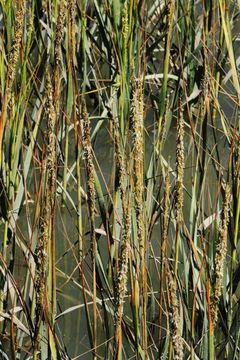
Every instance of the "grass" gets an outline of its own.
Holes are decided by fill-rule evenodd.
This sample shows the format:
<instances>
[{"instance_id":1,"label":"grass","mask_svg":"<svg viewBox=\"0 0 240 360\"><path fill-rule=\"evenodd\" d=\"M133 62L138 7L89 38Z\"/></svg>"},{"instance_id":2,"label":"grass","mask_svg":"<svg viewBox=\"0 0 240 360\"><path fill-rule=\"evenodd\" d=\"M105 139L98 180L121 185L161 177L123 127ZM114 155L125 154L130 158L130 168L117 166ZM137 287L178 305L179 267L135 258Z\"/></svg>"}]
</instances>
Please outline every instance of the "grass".
<instances>
[{"instance_id":1,"label":"grass","mask_svg":"<svg viewBox=\"0 0 240 360\"><path fill-rule=\"evenodd\" d=\"M3 359L185 359L240 359L239 281L240 151L239 19L240 13L239 1L214 0L198 1L189 0L149 1L124 0L54 1L6 1L0 1L0 98L1 102L0 135L0 355Z\"/></svg>"}]
</instances>

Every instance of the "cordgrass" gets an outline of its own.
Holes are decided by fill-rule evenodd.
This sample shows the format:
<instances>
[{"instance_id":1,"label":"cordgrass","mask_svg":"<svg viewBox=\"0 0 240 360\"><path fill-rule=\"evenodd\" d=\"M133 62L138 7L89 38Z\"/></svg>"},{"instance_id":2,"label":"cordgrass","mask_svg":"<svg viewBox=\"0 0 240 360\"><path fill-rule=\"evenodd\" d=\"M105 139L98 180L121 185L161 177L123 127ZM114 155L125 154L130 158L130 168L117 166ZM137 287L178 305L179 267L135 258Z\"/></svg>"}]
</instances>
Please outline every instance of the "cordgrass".
<instances>
[{"instance_id":1,"label":"cordgrass","mask_svg":"<svg viewBox=\"0 0 240 360\"><path fill-rule=\"evenodd\" d=\"M238 360L240 356L240 260L239 231L240 203L240 92L239 76L240 56L239 45L240 1L214 0L197 1L163 0L14 1L0 1L0 97L1 105L0 128L0 359L143 359L227 359Z\"/></svg>"}]
</instances>

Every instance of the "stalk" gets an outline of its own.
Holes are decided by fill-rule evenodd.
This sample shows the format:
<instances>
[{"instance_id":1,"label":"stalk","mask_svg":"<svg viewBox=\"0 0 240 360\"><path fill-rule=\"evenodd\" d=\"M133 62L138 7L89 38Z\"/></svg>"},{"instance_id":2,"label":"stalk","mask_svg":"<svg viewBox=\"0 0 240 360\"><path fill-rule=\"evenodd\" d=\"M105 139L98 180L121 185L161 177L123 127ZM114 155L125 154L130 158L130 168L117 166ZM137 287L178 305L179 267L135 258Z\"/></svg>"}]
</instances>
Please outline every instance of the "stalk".
<instances>
[{"instance_id":1,"label":"stalk","mask_svg":"<svg viewBox=\"0 0 240 360\"><path fill-rule=\"evenodd\" d=\"M24 27L24 21L26 9L26 5L25 0L21 0L16 12L15 25L15 29L10 52L8 55L8 62L4 93L2 100L2 110L0 114L0 162L1 192L1 202L3 202L2 208L4 213L2 217L4 218L4 230L2 242L2 249L3 261L7 263L7 253L8 231L9 223L7 209L9 208L10 202L13 198L13 185L15 185L12 178L11 163L12 158L9 159L8 152L12 153L11 142L9 138L4 137L6 124L10 127L14 121L15 113L15 107L13 87L16 75L17 62L18 62L20 54L20 47L23 35ZM4 271L1 275L0 298L0 311L2 312L6 304L7 295L3 290L5 282L5 275ZM2 322L0 325L0 331L2 331L3 324ZM14 245L10 251L14 253ZM4 174L6 182L4 185ZM4 64L2 64L3 68Z\"/></svg>"},{"instance_id":2,"label":"stalk","mask_svg":"<svg viewBox=\"0 0 240 360\"><path fill-rule=\"evenodd\" d=\"M172 275L170 271L169 265L166 262L166 275L168 287L169 295L169 314L171 321L171 326L172 340L170 344L169 353L169 358L171 358L172 356L172 351L173 349L173 359L178 360L182 360L184 359L183 348L183 341L181 333L181 324L179 310L179 304L177 294L177 285L176 280Z\"/></svg>"},{"instance_id":3,"label":"stalk","mask_svg":"<svg viewBox=\"0 0 240 360\"><path fill-rule=\"evenodd\" d=\"M219 230L218 241L214 263L213 291L210 301L210 325L212 322L212 331L209 330L211 338L210 345L211 343L210 349L210 353L212 359L213 355L214 349L213 351L214 344L213 346L214 336L214 329L216 326L218 319L218 311L219 303L222 292L222 282L224 271L224 267L227 251L227 239L229 218L230 204L231 196L230 187L227 183L225 190L225 196L222 209L222 218L221 225Z\"/></svg>"},{"instance_id":4,"label":"stalk","mask_svg":"<svg viewBox=\"0 0 240 360\"><path fill-rule=\"evenodd\" d=\"M5 94L3 100L2 109L2 113L0 117L0 166L2 163L2 153L3 141L4 131L7 119L7 114L9 102L11 98L12 94L12 89L16 74L16 69L17 63L20 53L20 47L22 39L24 27L24 20L26 9L26 0L20 0L19 3L19 7L16 13L15 26L15 31L14 38L9 56L9 59L7 71L7 76L5 90Z\"/></svg>"},{"instance_id":5,"label":"stalk","mask_svg":"<svg viewBox=\"0 0 240 360\"><path fill-rule=\"evenodd\" d=\"M51 77L48 70L46 82L47 82L46 97L47 95L47 114L48 118L47 125L47 141L46 158L43 164L44 167L43 172L44 179L42 207L40 218L40 235L36 250L36 268L35 279L36 307L35 314L36 318L35 341L34 358L37 358L39 347L44 349L44 344L42 344L39 334L42 332L44 328L48 331L49 343L52 357L56 359L56 349L53 334L54 321L56 310L56 294L55 255L55 233L54 229L55 225L56 179L56 167L57 163L56 148L56 114L53 99L53 90ZM46 321L49 321L48 328L46 326ZM47 302L47 308L44 307Z\"/></svg>"},{"instance_id":6,"label":"stalk","mask_svg":"<svg viewBox=\"0 0 240 360\"><path fill-rule=\"evenodd\" d=\"M164 187L163 207L162 220L162 230L161 253L161 276L160 291L159 312L160 310L159 317L159 323L160 327L159 334L159 340L161 339L161 335L162 331L161 327L163 310L162 312L163 306L164 286L164 282L165 274L167 274L168 260L168 232L170 213L169 201L171 185L170 184L170 180L169 169L167 169L166 172Z\"/></svg>"},{"instance_id":7,"label":"stalk","mask_svg":"<svg viewBox=\"0 0 240 360\"><path fill-rule=\"evenodd\" d=\"M91 251L92 267L92 286L93 308L92 333L92 337L93 343L92 342L93 352L93 359L97 359L97 301L96 303L97 295L96 272L97 244L95 230L95 206L96 208L95 199L96 195L95 191L94 180L94 169L92 149L91 143L90 124L88 114L86 108L84 104L83 113L83 148L85 156L86 167L87 177L87 183L88 205L90 220Z\"/></svg>"},{"instance_id":8,"label":"stalk","mask_svg":"<svg viewBox=\"0 0 240 360\"><path fill-rule=\"evenodd\" d=\"M144 144L143 129L144 125L143 120L144 120L143 105L143 79L139 78L134 84L132 109L133 115L133 134L134 138L133 141L134 151L133 155L134 161L135 182L134 186L135 194L135 201L137 232L137 240L139 248L139 270L138 279L140 286L140 293L141 303L140 303L142 314L140 321L142 329L141 336L142 347L147 359L147 315L146 311L147 307L147 283L146 258L147 250L146 245L145 222L144 199L144 185L143 181L144 175L144 161L143 157L144 151Z\"/></svg>"},{"instance_id":9,"label":"stalk","mask_svg":"<svg viewBox=\"0 0 240 360\"><path fill-rule=\"evenodd\" d=\"M35 279L36 287L36 340L34 352L36 358L39 345L39 332L46 331L46 325L43 318L44 302L47 301L47 316L49 323L47 328L49 345L52 357L56 360L57 353L54 335L54 327L56 312L56 281L55 258L55 216L56 194L57 164L57 153L56 128L60 113L60 97L61 79L60 75L61 47L65 23L66 2L62 1L60 5L57 20L55 43L54 53L55 65L52 82L50 74L50 69L48 69L46 77L47 88L46 92L47 102L47 145L45 165L44 164L45 181L42 213L40 219L40 226L41 232L37 249L36 280ZM45 345L41 342L40 347L44 350ZM48 267L48 273L45 272ZM45 301L45 294L47 298Z\"/></svg>"},{"instance_id":10,"label":"stalk","mask_svg":"<svg viewBox=\"0 0 240 360\"><path fill-rule=\"evenodd\" d=\"M164 60L163 69L163 80L160 97L159 112L160 110L158 123L157 148L158 152L159 150L160 142L159 144L160 135L162 131L162 123L165 111L165 103L167 96L167 89L168 77L170 58L170 54L171 46L173 31L174 18L175 6L175 0L169 0L168 7L169 11L168 16L168 28L166 41L165 46Z\"/></svg>"},{"instance_id":11,"label":"stalk","mask_svg":"<svg viewBox=\"0 0 240 360\"><path fill-rule=\"evenodd\" d=\"M130 193L129 198L127 201L126 176L126 156L121 148L119 128L117 121L114 121L114 132L115 146L116 164L116 168L119 179L119 187L122 205L123 222L122 237L122 242L120 260L121 258L119 269L117 284L115 305L114 344L114 359L118 360L122 359L122 347L123 343L122 336L122 321L124 306L124 300L127 290L127 278L129 258L131 233L131 190Z\"/></svg>"},{"instance_id":12,"label":"stalk","mask_svg":"<svg viewBox=\"0 0 240 360\"><path fill-rule=\"evenodd\" d=\"M179 255L179 249L181 238L181 233L180 235L182 220L182 211L184 200L183 181L184 183L184 126L182 109L180 104L179 108L179 112L177 122L177 134L176 157L176 174L177 172L176 181L176 193L175 198L176 220L176 231L175 254L175 260L174 273L177 278Z\"/></svg>"}]
</instances>

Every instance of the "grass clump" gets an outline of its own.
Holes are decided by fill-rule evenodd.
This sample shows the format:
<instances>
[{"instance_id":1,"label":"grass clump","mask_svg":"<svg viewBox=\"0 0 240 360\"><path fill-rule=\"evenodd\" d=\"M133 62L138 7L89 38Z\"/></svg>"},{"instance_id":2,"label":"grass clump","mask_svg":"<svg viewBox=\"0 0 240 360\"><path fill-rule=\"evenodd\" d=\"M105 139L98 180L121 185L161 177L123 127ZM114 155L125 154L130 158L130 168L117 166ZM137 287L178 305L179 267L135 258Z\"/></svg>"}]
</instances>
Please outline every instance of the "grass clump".
<instances>
[{"instance_id":1,"label":"grass clump","mask_svg":"<svg viewBox=\"0 0 240 360\"><path fill-rule=\"evenodd\" d=\"M240 158L239 87L239 5L237 1L214 0L204 1L139 1L131 0L34 1L1 1L0 6L0 96L1 102L0 137L0 357L8 359L181 359L240 359L239 304L240 292L239 277L239 222L240 210L239 171Z\"/></svg>"}]
</instances>

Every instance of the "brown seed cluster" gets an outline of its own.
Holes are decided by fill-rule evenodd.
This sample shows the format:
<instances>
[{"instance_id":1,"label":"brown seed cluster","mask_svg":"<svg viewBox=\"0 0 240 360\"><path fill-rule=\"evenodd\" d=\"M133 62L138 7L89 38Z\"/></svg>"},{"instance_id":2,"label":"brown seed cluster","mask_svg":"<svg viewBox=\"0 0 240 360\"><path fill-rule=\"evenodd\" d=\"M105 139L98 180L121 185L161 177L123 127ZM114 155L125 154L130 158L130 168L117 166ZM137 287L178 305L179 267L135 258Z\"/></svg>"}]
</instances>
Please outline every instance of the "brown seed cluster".
<instances>
[{"instance_id":1,"label":"brown seed cluster","mask_svg":"<svg viewBox=\"0 0 240 360\"><path fill-rule=\"evenodd\" d=\"M130 245L131 229L131 216L130 207L128 207L127 212L125 216L124 222L124 226L122 238L121 259L119 275L118 274L117 287L116 305L115 327L118 332L121 326L123 310L124 297L125 297L127 290L127 281L128 265Z\"/></svg>"},{"instance_id":2,"label":"brown seed cluster","mask_svg":"<svg viewBox=\"0 0 240 360\"><path fill-rule=\"evenodd\" d=\"M146 255L147 249L146 245L145 222L144 189L144 174L143 170L144 160L144 140L143 136L144 120L144 109L143 86L143 79L141 75L138 80L133 79L133 95L132 108L133 140L133 149L134 171L135 178L134 183L134 191L137 231L137 235L139 254L139 268L137 271L137 280L140 285L140 298L142 311L141 316L141 321L142 335L141 333L143 351L147 353L147 316L146 312L147 306L147 283L146 260Z\"/></svg>"},{"instance_id":3,"label":"brown seed cluster","mask_svg":"<svg viewBox=\"0 0 240 360\"><path fill-rule=\"evenodd\" d=\"M224 271L224 267L227 251L227 238L229 218L230 206L231 194L231 190L229 185L227 183L225 191L225 196L223 204L221 225L219 231L218 241L215 258L214 279L214 287L213 294L211 298L211 313L212 319L214 326L217 322L218 318L218 307L222 291L222 282Z\"/></svg>"},{"instance_id":4,"label":"brown seed cluster","mask_svg":"<svg viewBox=\"0 0 240 360\"><path fill-rule=\"evenodd\" d=\"M165 179L164 196L163 203L163 218L162 237L162 249L163 259L163 263L167 260L166 257L167 257L166 250L168 239L168 234L169 214L169 205L170 187L170 182L169 169L167 169L167 171Z\"/></svg>"},{"instance_id":5,"label":"brown seed cluster","mask_svg":"<svg viewBox=\"0 0 240 360\"><path fill-rule=\"evenodd\" d=\"M54 92L54 103L56 115L57 119L59 117L60 109L59 98L60 100L61 78L60 74L61 52L61 45L63 38L65 26L66 16L66 10L67 12L66 4L67 4L65 0L64 0L60 2L60 4L59 11L57 20L56 33L55 41L54 56L55 63L54 72L54 86L53 84Z\"/></svg>"},{"instance_id":6,"label":"brown seed cluster","mask_svg":"<svg viewBox=\"0 0 240 360\"><path fill-rule=\"evenodd\" d=\"M24 18L26 9L26 5L25 1L20 1L19 8L16 13L15 28L14 40L12 46L11 51L9 56L8 67L7 79L6 92L5 91L6 96L5 100L7 104L8 103L10 96L12 88L13 82L15 78L16 67L19 55L21 42L23 33L24 25Z\"/></svg>"},{"instance_id":7,"label":"brown seed cluster","mask_svg":"<svg viewBox=\"0 0 240 360\"><path fill-rule=\"evenodd\" d=\"M123 37L125 41L125 45L126 47L126 42L128 37L129 27L129 22L128 17L129 7L128 2L129 1L125 0L124 4L123 13Z\"/></svg>"},{"instance_id":8,"label":"brown seed cluster","mask_svg":"<svg viewBox=\"0 0 240 360\"><path fill-rule=\"evenodd\" d=\"M143 136L143 120L144 116L143 111L143 80L139 80L135 82L134 87L132 109L133 133L134 159L135 186L135 202L137 221L137 228L140 253L140 257L141 267L142 267L144 263L145 251L145 236L144 217L143 198L144 200L143 171L143 151L144 147Z\"/></svg>"},{"instance_id":9,"label":"brown seed cluster","mask_svg":"<svg viewBox=\"0 0 240 360\"><path fill-rule=\"evenodd\" d=\"M56 136L55 132L56 124L56 115L53 102L53 93L52 82L48 69L46 77L46 84L47 82L46 91L47 105L46 109L47 117L47 146L45 166L45 183L39 228L40 226L40 234L36 251L36 268L35 279L36 301L36 318L37 328L39 327L42 315L43 307L46 296L47 289L46 288L47 284L48 262L48 251L53 241L52 234L55 207L56 189Z\"/></svg>"},{"instance_id":10,"label":"brown seed cluster","mask_svg":"<svg viewBox=\"0 0 240 360\"><path fill-rule=\"evenodd\" d=\"M15 31L13 43L11 49L9 56L6 82L5 95L3 99L2 112L0 119L0 165L2 160L2 144L6 122L8 106L12 96L12 88L16 73L16 68L19 56L21 43L23 34L24 26L24 20L26 9L26 4L25 0L21 0L23 1L19 1L19 8L16 13L15 27Z\"/></svg>"},{"instance_id":11,"label":"brown seed cluster","mask_svg":"<svg viewBox=\"0 0 240 360\"><path fill-rule=\"evenodd\" d=\"M48 183L49 191L51 194L50 205L51 203L51 210L54 206L54 201L52 198L52 194L55 194L56 178L56 171L57 159L56 150L57 152L56 145L57 147L55 130L56 126L56 115L53 98L53 92L52 83L49 72L48 70L47 77L47 106L48 118L47 127L48 131L47 150L47 163L48 179Z\"/></svg>"},{"instance_id":12,"label":"brown seed cluster","mask_svg":"<svg viewBox=\"0 0 240 360\"><path fill-rule=\"evenodd\" d=\"M131 230L131 198L127 201L126 187L127 181L126 177L126 173L125 152L120 142L119 125L116 119L113 120L114 128L115 155L116 161L116 165L119 181L119 186L122 204L123 215L122 216L122 244L121 249L119 274L117 280L116 290L115 311L115 358L117 358L121 349L120 342L121 344L122 328L121 330L122 323L122 319L124 302L124 298L126 294L127 290L127 280L129 257L130 248Z\"/></svg>"},{"instance_id":13,"label":"brown seed cluster","mask_svg":"<svg viewBox=\"0 0 240 360\"><path fill-rule=\"evenodd\" d=\"M55 50L54 57L55 63L58 65L60 63L61 59L61 45L63 37L64 32L67 8L67 4L66 0L62 0L60 3L59 12L57 22L56 32L55 45Z\"/></svg>"},{"instance_id":14,"label":"brown seed cluster","mask_svg":"<svg viewBox=\"0 0 240 360\"><path fill-rule=\"evenodd\" d=\"M182 360L183 358L183 341L181 333L181 323L179 311L179 305L178 301L177 294L176 282L172 275L170 271L169 266L167 266L166 269L167 273L167 277L169 289L169 306L171 323L172 337L173 350L174 354L174 359L177 360Z\"/></svg>"},{"instance_id":15,"label":"brown seed cluster","mask_svg":"<svg viewBox=\"0 0 240 360\"><path fill-rule=\"evenodd\" d=\"M84 157L86 162L87 178L88 195L88 199L90 214L93 218L95 211L95 201L96 193L95 195L94 176L94 171L93 156L92 151L91 138L90 123L86 107L84 104L83 113L83 141Z\"/></svg>"},{"instance_id":16,"label":"brown seed cluster","mask_svg":"<svg viewBox=\"0 0 240 360\"><path fill-rule=\"evenodd\" d=\"M69 3L69 9L68 7L69 13L69 50L71 55L70 60L71 62L75 57L75 31L76 33L75 25L76 7L76 0L70 0ZM72 65L73 67L73 64Z\"/></svg>"},{"instance_id":17,"label":"brown seed cluster","mask_svg":"<svg viewBox=\"0 0 240 360\"><path fill-rule=\"evenodd\" d=\"M183 186L184 174L184 162L185 164L184 155L184 127L183 114L181 105L180 104L179 117L178 115L177 128L177 135L176 156L176 168L177 172L176 187L176 198L175 202L176 214L176 219L177 223L181 223L182 219L182 210L184 198Z\"/></svg>"}]
</instances>

